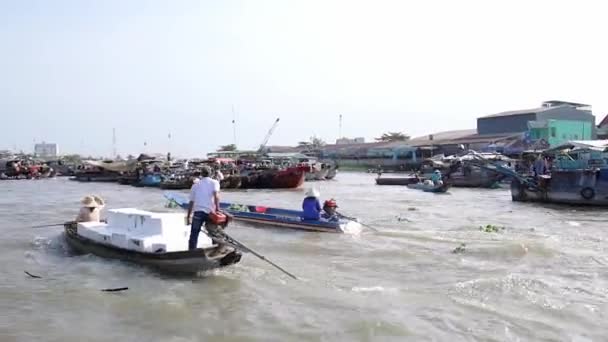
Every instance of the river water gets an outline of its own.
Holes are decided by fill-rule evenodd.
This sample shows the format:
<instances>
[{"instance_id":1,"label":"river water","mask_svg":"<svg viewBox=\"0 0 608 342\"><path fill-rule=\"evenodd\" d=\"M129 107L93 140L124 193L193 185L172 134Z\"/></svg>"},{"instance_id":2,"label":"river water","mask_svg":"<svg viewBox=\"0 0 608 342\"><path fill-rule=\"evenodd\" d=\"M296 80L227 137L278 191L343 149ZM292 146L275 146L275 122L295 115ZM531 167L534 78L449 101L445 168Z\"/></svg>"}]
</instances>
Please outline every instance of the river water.
<instances>
[{"instance_id":1,"label":"river water","mask_svg":"<svg viewBox=\"0 0 608 342\"><path fill-rule=\"evenodd\" d=\"M113 184L72 182L65 179L0 182L0 341L405 341L606 341L608 337L608 249L606 243L608 214L607 210L519 203L512 202L508 190L451 189L449 194L439 195L398 187L375 186L372 174L341 173L335 181L317 183L323 198L336 197L343 213L356 216L380 230L348 235L255 228L235 222L228 230L236 238L298 276L300 281L292 280L250 254L237 265L196 278L167 277L137 266L87 255L73 256L67 252L60 228L30 229L29 225L62 222L76 216L81 196L95 193L106 199L107 207L137 207L142 209L165 210L161 191ZM222 200L290 208L299 207L305 189L277 191L255 190L222 193ZM479 226L491 224L505 228L495 232L480 231ZM100 292L100 288L129 287L128 291L116 293ZM464 253L452 252L464 242ZM26 275L24 270L43 278L37 280Z\"/></svg>"}]
</instances>

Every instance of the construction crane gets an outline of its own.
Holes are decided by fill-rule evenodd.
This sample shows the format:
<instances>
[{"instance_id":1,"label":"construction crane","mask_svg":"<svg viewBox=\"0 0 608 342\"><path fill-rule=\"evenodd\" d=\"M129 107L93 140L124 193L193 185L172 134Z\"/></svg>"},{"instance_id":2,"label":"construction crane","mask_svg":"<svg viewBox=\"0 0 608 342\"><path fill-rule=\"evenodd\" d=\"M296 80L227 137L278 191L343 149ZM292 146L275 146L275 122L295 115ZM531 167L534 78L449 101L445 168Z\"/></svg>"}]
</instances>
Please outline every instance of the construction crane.
<instances>
[{"instance_id":1,"label":"construction crane","mask_svg":"<svg viewBox=\"0 0 608 342\"><path fill-rule=\"evenodd\" d=\"M263 141L260 145L258 151L258 153L263 153L266 146L268 142L280 120L280 118L277 118L272 126L269 130Z\"/></svg>"}]
</instances>

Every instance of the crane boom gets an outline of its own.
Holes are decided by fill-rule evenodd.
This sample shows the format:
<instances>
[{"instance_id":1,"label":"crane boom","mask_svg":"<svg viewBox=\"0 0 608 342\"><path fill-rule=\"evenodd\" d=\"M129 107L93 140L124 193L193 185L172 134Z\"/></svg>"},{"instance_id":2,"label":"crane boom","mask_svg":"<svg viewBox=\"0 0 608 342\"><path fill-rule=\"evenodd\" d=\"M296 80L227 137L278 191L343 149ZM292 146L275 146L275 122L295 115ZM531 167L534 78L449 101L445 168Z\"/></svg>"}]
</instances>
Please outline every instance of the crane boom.
<instances>
[{"instance_id":1,"label":"crane boom","mask_svg":"<svg viewBox=\"0 0 608 342\"><path fill-rule=\"evenodd\" d=\"M260 153L262 153L266 146L268 142L280 120L280 118L277 118L272 126L269 130L263 141L260 145L258 151Z\"/></svg>"}]
</instances>

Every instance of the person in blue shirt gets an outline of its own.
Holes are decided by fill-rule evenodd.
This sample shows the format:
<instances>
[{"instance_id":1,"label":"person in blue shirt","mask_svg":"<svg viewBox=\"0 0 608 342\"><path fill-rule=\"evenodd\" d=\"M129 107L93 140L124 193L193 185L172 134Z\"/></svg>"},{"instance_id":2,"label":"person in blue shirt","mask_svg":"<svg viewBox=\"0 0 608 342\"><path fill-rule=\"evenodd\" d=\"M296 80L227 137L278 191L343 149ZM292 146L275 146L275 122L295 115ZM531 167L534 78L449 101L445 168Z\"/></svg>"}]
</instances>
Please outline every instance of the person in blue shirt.
<instances>
[{"instance_id":1,"label":"person in blue shirt","mask_svg":"<svg viewBox=\"0 0 608 342\"><path fill-rule=\"evenodd\" d=\"M302 218L304 220L319 220L321 215L321 205L319 200L320 194L318 190L314 189L310 189L306 192L306 196L303 201L302 206L303 213Z\"/></svg>"},{"instance_id":2,"label":"person in blue shirt","mask_svg":"<svg viewBox=\"0 0 608 342\"><path fill-rule=\"evenodd\" d=\"M443 183L442 179L442 175L440 171L437 168L431 176L431 181L432 181L434 185L439 185Z\"/></svg>"}]
</instances>

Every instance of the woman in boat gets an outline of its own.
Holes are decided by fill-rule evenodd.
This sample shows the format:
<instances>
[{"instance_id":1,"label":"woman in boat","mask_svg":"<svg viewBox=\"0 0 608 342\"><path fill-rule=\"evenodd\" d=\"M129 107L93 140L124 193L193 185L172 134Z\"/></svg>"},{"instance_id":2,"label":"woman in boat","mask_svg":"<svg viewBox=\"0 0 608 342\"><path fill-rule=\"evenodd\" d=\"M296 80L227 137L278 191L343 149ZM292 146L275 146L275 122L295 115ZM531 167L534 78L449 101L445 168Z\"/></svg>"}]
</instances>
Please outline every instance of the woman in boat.
<instances>
[{"instance_id":1,"label":"woman in boat","mask_svg":"<svg viewBox=\"0 0 608 342\"><path fill-rule=\"evenodd\" d=\"M310 189L306 192L306 196L302 204L303 213L302 218L305 220L319 220L321 215L321 207L319 199L320 195L319 191L316 189Z\"/></svg>"},{"instance_id":2,"label":"woman in boat","mask_svg":"<svg viewBox=\"0 0 608 342\"><path fill-rule=\"evenodd\" d=\"M100 222L100 213L105 204L103 200L97 196L92 196L90 195L83 198L81 202L83 206L80 210L78 215L75 222Z\"/></svg>"},{"instance_id":3,"label":"woman in boat","mask_svg":"<svg viewBox=\"0 0 608 342\"><path fill-rule=\"evenodd\" d=\"M436 169L432 175L431 178L432 183L435 185L439 185L443 184L442 175L440 170L438 169Z\"/></svg>"},{"instance_id":4,"label":"woman in boat","mask_svg":"<svg viewBox=\"0 0 608 342\"><path fill-rule=\"evenodd\" d=\"M323 207L323 212L322 217L327 220L330 221L338 221L339 217L336 210L338 209L337 203L334 199L330 199L325 201Z\"/></svg>"}]
</instances>

